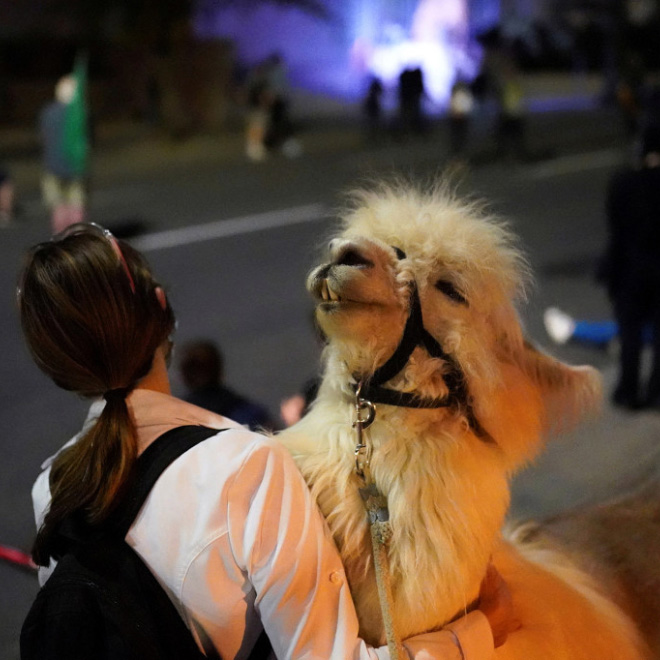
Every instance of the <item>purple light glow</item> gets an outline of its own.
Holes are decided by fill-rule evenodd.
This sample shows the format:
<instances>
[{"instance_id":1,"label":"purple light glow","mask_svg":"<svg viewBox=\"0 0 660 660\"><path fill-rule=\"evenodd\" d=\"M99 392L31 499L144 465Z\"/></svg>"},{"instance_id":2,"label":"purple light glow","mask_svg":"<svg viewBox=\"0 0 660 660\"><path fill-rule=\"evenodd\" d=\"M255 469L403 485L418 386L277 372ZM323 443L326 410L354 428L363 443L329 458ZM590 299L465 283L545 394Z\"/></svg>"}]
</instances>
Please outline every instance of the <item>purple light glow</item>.
<instances>
[{"instance_id":1,"label":"purple light glow","mask_svg":"<svg viewBox=\"0 0 660 660\"><path fill-rule=\"evenodd\" d=\"M470 80L476 73L480 58L468 36L467 0L419 0L412 16L410 30L406 31L399 25L386 25L380 42L373 44L359 37L354 45L354 57L362 59L361 66L382 80L386 86L391 88L396 86L400 72L407 68L419 67L423 70L426 92L432 102L441 108L446 107L453 82L458 76Z\"/></svg>"},{"instance_id":2,"label":"purple light glow","mask_svg":"<svg viewBox=\"0 0 660 660\"><path fill-rule=\"evenodd\" d=\"M236 6L222 8L211 2L201 0L194 26L199 38L228 38L234 43L237 60L249 67L277 51L287 64L289 80L294 86L343 98L355 98L364 93L366 77L377 75L391 91L396 87L399 74L404 68L414 65L422 67L427 93L437 110L446 107L451 86L457 76L469 79L475 75L480 59L480 51L468 34L467 0L399 0L395 3L384 0L346 0L332 5L333 17L324 20L294 8L265 3L248 11ZM499 0L482 0L481 4L496 4Z\"/></svg>"},{"instance_id":3,"label":"purple light glow","mask_svg":"<svg viewBox=\"0 0 660 660\"><path fill-rule=\"evenodd\" d=\"M199 13L194 23L195 32L199 38L228 38L234 43L237 61L250 67L277 51L286 62L288 77L292 84L313 91L330 93L337 96L353 96L357 90L357 81L351 79L348 62L348 46L339 22L332 20L324 20L290 7L265 4L247 11L235 6L227 8L216 8Z\"/></svg>"}]
</instances>

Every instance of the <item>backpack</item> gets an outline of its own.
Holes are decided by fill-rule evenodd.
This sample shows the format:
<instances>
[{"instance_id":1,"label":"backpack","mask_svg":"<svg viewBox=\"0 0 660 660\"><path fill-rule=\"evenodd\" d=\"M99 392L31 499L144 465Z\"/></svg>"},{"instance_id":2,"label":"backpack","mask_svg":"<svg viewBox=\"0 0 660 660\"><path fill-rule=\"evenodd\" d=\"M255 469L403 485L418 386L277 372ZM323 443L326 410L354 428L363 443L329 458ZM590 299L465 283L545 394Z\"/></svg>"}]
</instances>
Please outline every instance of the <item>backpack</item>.
<instances>
[{"instance_id":1,"label":"backpack","mask_svg":"<svg viewBox=\"0 0 660 660\"><path fill-rule=\"evenodd\" d=\"M39 592L23 624L20 639L20 660L197 660L220 657L213 648L202 654L173 603L140 557L124 540L128 531L156 480L169 465L186 451L220 430L198 426L182 426L164 433L143 452L137 461L135 483L118 509L102 525L91 527L75 517L64 521L58 532L62 553L51 576ZM268 657L271 647L264 632L250 655L253 660Z\"/></svg>"}]
</instances>

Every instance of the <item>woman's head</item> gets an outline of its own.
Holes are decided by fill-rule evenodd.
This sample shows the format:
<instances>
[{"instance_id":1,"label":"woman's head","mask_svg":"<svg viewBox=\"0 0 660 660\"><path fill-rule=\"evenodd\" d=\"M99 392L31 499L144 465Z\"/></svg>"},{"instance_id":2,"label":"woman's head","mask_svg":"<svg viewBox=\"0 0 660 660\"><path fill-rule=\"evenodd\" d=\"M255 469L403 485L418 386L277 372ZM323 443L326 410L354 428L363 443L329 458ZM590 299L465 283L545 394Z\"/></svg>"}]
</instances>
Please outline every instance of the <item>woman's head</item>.
<instances>
[{"instance_id":1,"label":"woman's head","mask_svg":"<svg viewBox=\"0 0 660 660\"><path fill-rule=\"evenodd\" d=\"M18 298L22 328L29 349L38 366L60 387L90 397L102 395L111 390L130 390L149 371L155 351L168 337L174 329L174 315L143 257L129 246L116 240L110 233L95 225L82 224L74 226L51 241L39 244L30 251L22 276Z\"/></svg>"},{"instance_id":2,"label":"woman's head","mask_svg":"<svg viewBox=\"0 0 660 660\"><path fill-rule=\"evenodd\" d=\"M47 564L50 556L58 556L58 527L65 518L80 511L90 524L100 522L112 511L121 499L131 478L137 455L137 436L134 422L127 407L126 396L150 370L157 349L167 341L175 326L173 312L143 257L128 245L117 241L108 231L90 223L73 226L49 242L39 244L30 251L23 270L18 295L19 312L24 336L35 362L58 386L86 397L105 396L106 404L98 420L84 436L57 456L50 473L51 506L37 537L33 554L38 563Z\"/></svg>"}]
</instances>

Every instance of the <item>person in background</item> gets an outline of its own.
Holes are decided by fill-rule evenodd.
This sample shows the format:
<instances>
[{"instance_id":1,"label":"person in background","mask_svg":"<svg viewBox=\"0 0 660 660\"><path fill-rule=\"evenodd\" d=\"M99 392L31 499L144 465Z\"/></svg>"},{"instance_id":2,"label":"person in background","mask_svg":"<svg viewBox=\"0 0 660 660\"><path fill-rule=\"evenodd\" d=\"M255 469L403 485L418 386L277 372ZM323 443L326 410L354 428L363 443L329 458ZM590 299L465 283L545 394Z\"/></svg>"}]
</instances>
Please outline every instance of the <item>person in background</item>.
<instances>
[{"instance_id":1,"label":"person in background","mask_svg":"<svg viewBox=\"0 0 660 660\"><path fill-rule=\"evenodd\" d=\"M77 105L84 106L84 99L80 98L82 79L71 75L60 79L55 88L55 99L46 105L39 117L39 130L42 146L43 165L42 186L43 200L51 215L51 228L53 234L58 233L70 225L82 221L84 217L86 202L86 156L78 157L81 148L86 151L86 145L80 143L85 141L86 126L76 125L86 120L83 115L76 116ZM76 142L73 147L77 153L72 152L72 141Z\"/></svg>"},{"instance_id":2,"label":"person in background","mask_svg":"<svg viewBox=\"0 0 660 660\"><path fill-rule=\"evenodd\" d=\"M265 62L261 62L252 69L248 75L245 85L246 93L246 100L248 108L246 120L246 131L245 135L246 145L246 154L249 159L256 162L263 161L267 156L268 152L265 142L270 123L270 108L272 101L272 94L269 88L269 82L267 76L267 67Z\"/></svg>"},{"instance_id":3,"label":"person in background","mask_svg":"<svg viewBox=\"0 0 660 660\"><path fill-rule=\"evenodd\" d=\"M469 86L465 81L457 80L452 87L449 104L449 152L450 158L454 160L463 159L466 157L469 130L471 117L474 107L474 98Z\"/></svg>"},{"instance_id":4,"label":"person in background","mask_svg":"<svg viewBox=\"0 0 660 660\"><path fill-rule=\"evenodd\" d=\"M423 72L420 66L405 68L399 75L398 93L399 99L399 115L400 129L403 135L410 133L419 134L424 133L425 123L422 111L422 100L425 95L425 89Z\"/></svg>"},{"instance_id":5,"label":"person in background","mask_svg":"<svg viewBox=\"0 0 660 660\"><path fill-rule=\"evenodd\" d=\"M165 432L182 425L203 425L220 431L175 460L160 476L126 538L170 595L201 651L230 660L246 658L265 629L275 657L281 660L323 659L388 660L388 647L370 648L358 636L358 622L341 561L329 531L290 454L274 439L249 431L233 421L171 396L167 364L176 320L166 294L141 254L96 225L71 226L64 234L30 249L20 280L18 306L24 338L37 365L61 388L94 400L83 429L47 463L32 491L38 533L34 551L43 584L57 555L56 540L61 522L74 515L92 526L105 520L131 488L136 458ZM404 640L407 653L416 660L491 660L494 646L504 643L509 632L517 628L508 591L500 575L491 566L483 582L478 607L440 630Z\"/></svg>"},{"instance_id":6,"label":"person in background","mask_svg":"<svg viewBox=\"0 0 660 660\"><path fill-rule=\"evenodd\" d=\"M611 179L608 188L606 205L608 237L605 253L599 267L598 278L607 289L618 325L621 348L619 360L619 377L612 398L614 404L625 408L660 407L660 126L652 124L646 127L641 140L641 157L638 167L630 168L615 174ZM653 355L650 377L644 385L641 381L641 354L643 346L644 327L652 325L652 349Z\"/></svg>"},{"instance_id":7,"label":"person in background","mask_svg":"<svg viewBox=\"0 0 660 660\"><path fill-rule=\"evenodd\" d=\"M300 392L288 397L281 401L280 408L280 417L285 426L288 427L299 421L308 412L310 407L317 397L321 379L317 376L309 379L304 383Z\"/></svg>"},{"instance_id":8,"label":"person in background","mask_svg":"<svg viewBox=\"0 0 660 660\"><path fill-rule=\"evenodd\" d=\"M265 65L265 73L269 95L269 117L268 128L264 141L267 148L271 151L280 150L286 157L297 157L301 152L300 144L293 136L293 128L289 112L290 98L285 61L280 53L273 53L267 59Z\"/></svg>"},{"instance_id":9,"label":"person in background","mask_svg":"<svg viewBox=\"0 0 660 660\"><path fill-rule=\"evenodd\" d=\"M179 364L180 374L188 392L181 398L193 404L229 418L254 430L259 428L274 430L274 425L266 407L239 394L224 384L224 357L218 346L212 341L200 339L187 343L182 348Z\"/></svg>"},{"instance_id":10,"label":"person in background","mask_svg":"<svg viewBox=\"0 0 660 660\"><path fill-rule=\"evenodd\" d=\"M10 224L14 214L14 185L8 171L0 165L0 227L5 227Z\"/></svg>"},{"instance_id":11,"label":"person in background","mask_svg":"<svg viewBox=\"0 0 660 660\"><path fill-rule=\"evenodd\" d=\"M370 81L366 96L363 102L363 111L365 119L366 133L366 138L368 142L373 143L380 137L382 130L382 109L381 100L383 92L383 85L378 77L373 76Z\"/></svg>"},{"instance_id":12,"label":"person in background","mask_svg":"<svg viewBox=\"0 0 660 660\"><path fill-rule=\"evenodd\" d=\"M498 157L509 160L524 160L527 156L525 132L525 103L523 87L520 72L514 56L505 48L501 55L495 81L497 95L498 115L496 132L497 152Z\"/></svg>"}]
</instances>

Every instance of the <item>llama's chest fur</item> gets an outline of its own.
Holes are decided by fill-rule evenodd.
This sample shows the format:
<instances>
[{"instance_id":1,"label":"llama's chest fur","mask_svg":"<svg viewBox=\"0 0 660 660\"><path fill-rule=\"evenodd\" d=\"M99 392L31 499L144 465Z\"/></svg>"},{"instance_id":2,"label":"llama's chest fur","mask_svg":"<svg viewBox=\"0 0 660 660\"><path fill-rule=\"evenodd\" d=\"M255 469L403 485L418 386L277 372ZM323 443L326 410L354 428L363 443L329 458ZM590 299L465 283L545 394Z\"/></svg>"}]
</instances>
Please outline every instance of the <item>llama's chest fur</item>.
<instances>
[{"instance_id":1,"label":"llama's chest fur","mask_svg":"<svg viewBox=\"0 0 660 660\"><path fill-rule=\"evenodd\" d=\"M417 416L383 414L366 433L373 448L371 472L378 488L387 498L393 534L389 549L389 565L394 593L395 615L401 634L408 635L438 626L467 608L477 595L479 584L508 503L508 490L502 470L494 469L493 456L486 460L484 455L493 452L472 435L439 423L430 423L431 415L424 412ZM289 446L329 525L344 562L364 634L372 638L381 625L372 566L370 537L364 506L359 493L360 481L355 472L354 450L357 438L351 424L351 409L320 402L299 425L281 435L283 442Z\"/></svg>"}]
</instances>

